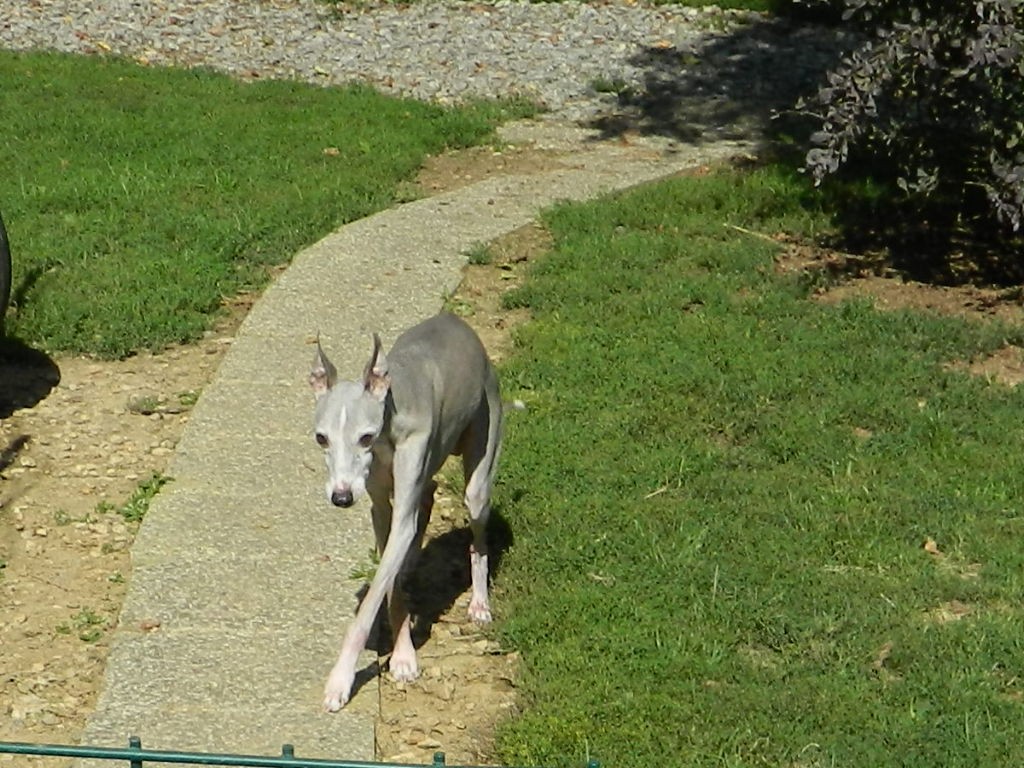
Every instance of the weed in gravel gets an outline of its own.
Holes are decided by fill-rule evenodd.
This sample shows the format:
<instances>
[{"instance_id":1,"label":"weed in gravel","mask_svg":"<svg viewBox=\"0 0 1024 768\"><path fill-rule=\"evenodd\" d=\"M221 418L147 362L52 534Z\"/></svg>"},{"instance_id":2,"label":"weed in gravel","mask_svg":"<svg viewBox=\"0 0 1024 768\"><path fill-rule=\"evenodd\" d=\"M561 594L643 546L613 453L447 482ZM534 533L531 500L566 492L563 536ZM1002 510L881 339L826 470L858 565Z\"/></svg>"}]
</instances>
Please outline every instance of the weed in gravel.
<instances>
[{"instance_id":1,"label":"weed in gravel","mask_svg":"<svg viewBox=\"0 0 1024 768\"><path fill-rule=\"evenodd\" d=\"M490 246L486 243L476 243L465 254L469 264L478 266L492 264L494 256Z\"/></svg>"},{"instance_id":2,"label":"weed in gravel","mask_svg":"<svg viewBox=\"0 0 1024 768\"><path fill-rule=\"evenodd\" d=\"M148 480L141 482L128 500L116 510L127 523L138 523L143 520L152 500L164 485L172 479L168 476L155 472Z\"/></svg>"},{"instance_id":3,"label":"weed in gravel","mask_svg":"<svg viewBox=\"0 0 1024 768\"><path fill-rule=\"evenodd\" d=\"M376 550L371 548L367 553L367 561L363 564L353 566L348 574L350 579L371 582L379 563L380 557Z\"/></svg>"},{"instance_id":4,"label":"weed in gravel","mask_svg":"<svg viewBox=\"0 0 1024 768\"><path fill-rule=\"evenodd\" d=\"M56 627L56 631L61 634L70 634L75 633L80 640L87 643L93 643L102 637L103 632L106 628L107 620L90 608L82 608L73 615L69 623L62 623Z\"/></svg>"}]
</instances>

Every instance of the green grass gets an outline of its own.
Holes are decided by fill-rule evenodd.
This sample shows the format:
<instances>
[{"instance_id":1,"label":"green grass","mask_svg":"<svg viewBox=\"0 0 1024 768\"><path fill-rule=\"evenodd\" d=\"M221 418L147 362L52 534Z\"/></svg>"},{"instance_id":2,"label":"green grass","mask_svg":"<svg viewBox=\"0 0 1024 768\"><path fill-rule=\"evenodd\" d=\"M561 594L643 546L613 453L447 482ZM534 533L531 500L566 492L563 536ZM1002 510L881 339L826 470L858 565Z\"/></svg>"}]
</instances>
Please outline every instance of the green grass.
<instances>
[{"instance_id":1,"label":"green grass","mask_svg":"<svg viewBox=\"0 0 1024 768\"><path fill-rule=\"evenodd\" d=\"M944 367L1021 338L1020 330L910 312L880 313L861 300L831 307L808 300L806 283L773 271L774 245L731 228L812 235L829 225L800 182L777 170L676 180L589 205L557 207L546 219L557 244L510 302L531 308L535 319L520 331L518 351L502 368L507 397L524 397L531 410L508 420L498 502L516 537L497 578L503 641L523 655L522 712L499 732L499 756L511 765L577 765L588 756L610 766L929 766L1010 765L1024 761L1024 518L1021 514L1024 467L1024 394ZM928 538L938 543L937 555L924 550Z\"/></svg>"},{"instance_id":2,"label":"green grass","mask_svg":"<svg viewBox=\"0 0 1024 768\"><path fill-rule=\"evenodd\" d=\"M711 6L728 10L773 11L779 6L781 0L654 0L654 5L679 5L696 8L703 8ZM561 0L538 0L542 2L558 2Z\"/></svg>"},{"instance_id":3,"label":"green grass","mask_svg":"<svg viewBox=\"0 0 1024 768\"><path fill-rule=\"evenodd\" d=\"M7 323L7 333L42 348L116 357L198 338L227 296L265 284L267 267L282 264L297 250L341 224L389 206L428 153L484 141L501 118L530 111L523 105L480 104L457 110L385 97L365 87L331 89L286 82L241 83L206 71L145 68L120 59L0 52L0 204L14 253L16 311Z\"/></svg>"},{"instance_id":4,"label":"green grass","mask_svg":"<svg viewBox=\"0 0 1024 768\"><path fill-rule=\"evenodd\" d=\"M126 502L115 510L127 523L141 523L148 511L151 502L163 486L169 482L171 478L160 473L153 473L150 478L140 483Z\"/></svg>"},{"instance_id":5,"label":"green grass","mask_svg":"<svg viewBox=\"0 0 1024 768\"><path fill-rule=\"evenodd\" d=\"M782 0L655 0L654 5L671 4L699 8L713 6L724 9L733 9L757 11L774 11L779 5ZM346 3L341 0L320 0L326 5L336 7L339 13L343 13L345 7L352 3ZM541 2L558 2L561 0L537 0ZM357 6L361 4L357 2Z\"/></svg>"},{"instance_id":6,"label":"green grass","mask_svg":"<svg viewBox=\"0 0 1024 768\"><path fill-rule=\"evenodd\" d=\"M57 626L56 630L58 634L67 634L76 633L79 639L86 643L93 643L101 638L105 629L109 626L107 619L89 608L85 607L77 611L71 618L70 623L63 623Z\"/></svg>"},{"instance_id":7,"label":"green grass","mask_svg":"<svg viewBox=\"0 0 1024 768\"><path fill-rule=\"evenodd\" d=\"M482 266L491 264L495 258L492 249L488 243L476 243L469 248L465 253L468 263L477 266Z\"/></svg>"}]
</instances>

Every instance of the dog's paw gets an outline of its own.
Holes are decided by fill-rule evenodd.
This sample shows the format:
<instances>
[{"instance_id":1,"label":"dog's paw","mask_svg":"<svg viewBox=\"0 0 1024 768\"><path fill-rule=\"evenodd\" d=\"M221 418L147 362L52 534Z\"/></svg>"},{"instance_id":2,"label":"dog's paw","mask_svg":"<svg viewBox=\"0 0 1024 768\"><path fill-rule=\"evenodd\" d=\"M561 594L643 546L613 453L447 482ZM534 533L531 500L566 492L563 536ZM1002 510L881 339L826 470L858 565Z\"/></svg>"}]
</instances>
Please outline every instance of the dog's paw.
<instances>
[{"instance_id":1,"label":"dog's paw","mask_svg":"<svg viewBox=\"0 0 1024 768\"><path fill-rule=\"evenodd\" d=\"M491 611L489 605L486 601L481 601L474 599L470 603L468 610L469 618L475 622L482 624L490 623L492 619Z\"/></svg>"},{"instance_id":2,"label":"dog's paw","mask_svg":"<svg viewBox=\"0 0 1024 768\"><path fill-rule=\"evenodd\" d=\"M332 671L325 686L323 708L325 712L337 712L348 703L354 681L354 675L336 665Z\"/></svg>"},{"instance_id":3,"label":"dog's paw","mask_svg":"<svg viewBox=\"0 0 1024 768\"><path fill-rule=\"evenodd\" d=\"M419 672L418 663L414 652L411 654L392 653L388 666L391 675L394 680L398 682L410 682L416 680L419 676Z\"/></svg>"},{"instance_id":4,"label":"dog's paw","mask_svg":"<svg viewBox=\"0 0 1024 768\"><path fill-rule=\"evenodd\" d=\"M326 693L323 703L323 710L328 713L333 713L337 712L347 703L347 699L333 693Z\"/></svg>"}]
</instances>

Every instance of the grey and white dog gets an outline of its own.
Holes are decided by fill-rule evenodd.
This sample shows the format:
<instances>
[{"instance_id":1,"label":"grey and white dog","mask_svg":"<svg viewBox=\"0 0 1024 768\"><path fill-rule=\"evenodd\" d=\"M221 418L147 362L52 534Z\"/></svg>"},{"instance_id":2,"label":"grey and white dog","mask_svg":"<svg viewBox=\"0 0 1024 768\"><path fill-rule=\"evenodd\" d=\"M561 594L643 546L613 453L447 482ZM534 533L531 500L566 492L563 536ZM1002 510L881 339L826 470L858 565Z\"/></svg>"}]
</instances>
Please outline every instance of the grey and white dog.
<instances>
[{"instance_id":1,"label":"grey and white dog","mask_svg":"<svg viewBox=\"0 0 1024 768\"><path fill-rule=\"evenodd\" d=\"M372 582L345 636L338 658L326 683L323 706L332 713L345 705L352 695L356 663L386 595L394 640L389 666L394 679L405 681L417 678L419 670L411 634L411 619L401 592L401 577L412 567L419 552L436 487L433 477L449 455L461 455L465 478L465 498L473 538L470 550L472 593L468 614L477 622L489 622L487 524L492 489L499 455L503 415L497 376L477 335L464 321L450 314L439 314L402 333L385 357L378 335L373 336L373 350L360 381L338 381L336 371L319 344L309 381L316 396L314 438L323 449L328 471L326 494L332 505L349 508L364 492L370 495L372 519L380 561Z\"/></svg>"}]
</instances>

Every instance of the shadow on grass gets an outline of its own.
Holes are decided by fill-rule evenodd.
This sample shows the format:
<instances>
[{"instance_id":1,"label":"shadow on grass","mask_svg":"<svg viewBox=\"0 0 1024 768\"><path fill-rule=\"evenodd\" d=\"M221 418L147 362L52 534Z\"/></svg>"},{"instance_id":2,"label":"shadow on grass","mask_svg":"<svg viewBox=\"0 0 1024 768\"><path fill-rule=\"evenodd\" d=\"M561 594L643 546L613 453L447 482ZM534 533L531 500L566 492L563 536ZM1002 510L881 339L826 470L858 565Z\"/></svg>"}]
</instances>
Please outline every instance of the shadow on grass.
<instances>
[{"instance_id":1,"label":"shadow on grass","mask_svg":"<svg viewBox=\"0 0 1024 768\"><path fill-rule=\"evenodd\" d=\"M833 216L839 235L833 246L846 252L869 255L906 280L946 286L975 285L1018 286L1024 283L1024 263L1019 256L1024 250L1024 236L1012 234L994 218L981 189L965 187L959 196L944 198L938 195L922 199L908 198L894 188L888 189L874 179L886 178L890 174L874 165L879 160L864 157L855 159L824 187L823 202Z\"/></svg>"},{"instance_id":2,"label":"shadow on grass","mask_svg":"<svg viewBox=\"0 0 1024 768\"><path fill-rule=\"evenodd\" d=\"M592 123L608 139L630 131L663 136L694 144L754 137L762 142L795 132L806 132L807 126L792 111L799 96L812 94L828 70L853 43L851 36L838 34L832 27L761 18L726 33L710 34L687 46L648 47L631 61L646 72L642 88L620 90L615 108Z\"/></svg>"},{"instance_id":3,"label":"shadow on grass","mask_svg":"<svg viewBox=\"0 0 1024 768\"><path fill-rule=\"evenodd\" d=\"M31 408L46 398L61 379L59 367L48 355L12 338L0 338L0 419L7 418L20 409Z\"/></svg>"},{"instance_id":4,"label":"shadow on grass","mask_svg":"<svg viewBox=\"0 0 1024 768\"><path fill-rule=\"evenodd\" d=\"M843 55L859 44L862 38L839 25L761 18L722 33L710 33L688 45L648 47L631 61L645 72L642 86L618 90L615 105L591 124L606 138L621 138L631 132L666 137L694 145L723 141L753 141L757 153L795 169L802 168L811 132L820 128L820 120L795 108L799 99L813 96ZM993 218L982 188L968 188L948 199L913 200L875 180L892 178L891 158L860 154L824 184L818 203L831 213L838 235L830 246L849 253L866 254L907 279L939 285L981 284L1006 286L1024 283L1024 265L1019 258L1024 238L1012 236Z\"/></svg>"}]
</instances>

